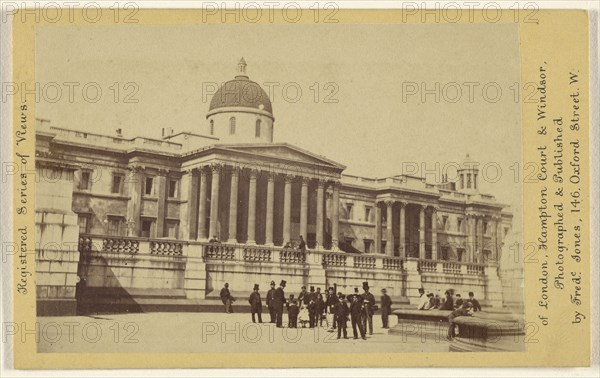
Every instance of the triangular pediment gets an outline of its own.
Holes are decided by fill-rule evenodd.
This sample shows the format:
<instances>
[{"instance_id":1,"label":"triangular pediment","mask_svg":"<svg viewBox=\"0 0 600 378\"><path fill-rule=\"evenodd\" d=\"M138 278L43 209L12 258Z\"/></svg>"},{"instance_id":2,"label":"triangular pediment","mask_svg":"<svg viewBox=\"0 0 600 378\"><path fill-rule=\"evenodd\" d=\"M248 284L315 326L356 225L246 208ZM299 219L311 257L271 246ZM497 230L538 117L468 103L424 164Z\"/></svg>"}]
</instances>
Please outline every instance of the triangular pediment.
<instances>
[{"instance_id":1,"label":"triangular pediment","mask_svg":"<svg viewBox=\"0 0 600 378\"><path fill-rule=\"evenodd\" d=\"M253 155L257 157L262 157L288 161L292 161L297 163L312 164L316 164L342 170L346 168L345 166L320 155L318 155L298 147L287 144L232 144L214 146L223 149Z\"/></svg>"}]
</instances>

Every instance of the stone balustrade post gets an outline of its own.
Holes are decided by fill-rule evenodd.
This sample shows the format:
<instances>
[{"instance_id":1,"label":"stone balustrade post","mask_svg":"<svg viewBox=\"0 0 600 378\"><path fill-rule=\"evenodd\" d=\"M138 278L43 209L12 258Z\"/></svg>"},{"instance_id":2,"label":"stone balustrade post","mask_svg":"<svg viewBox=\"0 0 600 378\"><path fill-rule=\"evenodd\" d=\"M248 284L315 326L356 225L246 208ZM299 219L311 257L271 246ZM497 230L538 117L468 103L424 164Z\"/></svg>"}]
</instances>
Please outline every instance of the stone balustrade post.
<instances>
[{"instance_id":1,"label":"stone balustrade post","mask_svg":"<svg viewBox=\"0 0 600 378\"><path fill-rule=\"evenodd\" d=\"M408 257L404 262L404 266L406 273L406 295L411 305L417 305L420 299L419 294L419 289L422 288L421 276L418 270L419 259Z\"/></svg>"},{"instance_id":2,"label":"stone balustrade post","mask_svg":"<svg viewBox=\"0 0 600 378\"><path fill-rule=\"evenodd\" d=\"M183 246L183 253L187 260L185 265L184 284L184 290L188 299L205 299L206 277L206 265L204 261L204 244L195 243L193 244L188 244Z\"/></svg>"}]
</instances>

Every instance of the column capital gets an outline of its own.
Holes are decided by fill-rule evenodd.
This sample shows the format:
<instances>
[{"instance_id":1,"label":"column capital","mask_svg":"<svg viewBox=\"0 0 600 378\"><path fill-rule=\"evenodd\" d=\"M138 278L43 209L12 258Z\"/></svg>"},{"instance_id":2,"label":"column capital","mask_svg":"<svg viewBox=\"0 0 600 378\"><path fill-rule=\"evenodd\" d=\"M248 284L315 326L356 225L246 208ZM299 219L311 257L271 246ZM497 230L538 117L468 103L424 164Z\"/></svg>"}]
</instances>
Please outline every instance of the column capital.
<instances>
[{"instance_id":1,"label":"column capital","mask_svg":"<svg viewBox=\"0 0 600 378\"><path fill-rule=\"evenodd\" d=\"M439 211L440 207L437 205L432 205L428 206L429 209L432 214L437 213Z\"/></svg>"},{"instance_id":2,"label":"column capital","mask_svg":"<svg viewBox=\"0 0 600 378\"><path fill-rule=\"evenodd\" d=\"M338 180L327 180L326 183L330 185L332 189L339 189L341 186L341 182Z\"/></svg>"},{"instance_id":3,"label":"column capital","mask_svg":"<svg viewBox=\"0 0 600 378\"><path fill-rule=\"evenodd\" d=\"M275 181L275 180L277 177L278 176L276 172L270 171L261 171L261 175L262 174L266 175L268 181L271 182Z\"/></svg>"},{"instance_id":4,"label":"column capital","mask_svg":"<svg viewBox=\"0 0 600 378\"><path fill-rule=\"evenodd\" d=\"M160 168L156 171L158 172L158 176L168 176L169 172L169 170L164 168Z\"/></svg>"},{"instance_id":5,"label":"column capital","mask_svg":"<svg viewBox=\"0 0 600 378\"><path fill-rule=\"evenodd\" d=\"M391 207L397 202L394 200L390 200L388 199L383 201L387 207Z\"/></svg>"},{"instance_id":6,"label":"column capital","mask_svg":"<svg viewBox=\"0 0 600 378\"><path fill-rule=\"evenodd\" d=\"M312 179L309 177L304 176L300 176L301 183L303 186L306 185L310 184L310 183Z\"/></svg>"},{"instance_id":7,"label":"column capital","mask_svg":"<svg viewBox=\"0 0 600 378\"><path fill-rule=\"evenodd\" d=\"M207 167L205 166L199 166L195 168L200 175L204 177L207 175Z\"/></svg>"},{"instance_id":8,"label":"column capital","mask_svg":"<svg viewBox=\"0 0 600 378\"><path fill-rule=\"evenodd\" d=\"M327 180L322 178L318 178L317 180L317 184L319 188L324 188L325 184L326 186Z\"/></svg>"},{"instance_id":9,"label":"column capital","mask_svg":"<svg viewBox=\"0 0 600 378\"><path fill-rule=\"evenodd\" d=\"M253 169L249 169L249 175L248 175L250 180L256 180L260 172L258 169L252 168Z\"/></svg>"},{"instance_id":10,"label":"column capital","mask_svg":"<svg viewBox=\"0 0 600 378\"><path fill-rule=\"evenodd\" d=\"M128 167L129 171L133 174L141 172L145 170L145 166L144 165L136 164L129 164Z\"/></svg>"},{"instance_id":11,"label":"column capital","mask_svg":"<svg viewBox=\"0 0 600 378\"><path fill-rule=\"evenodd\" d=\"M231 166L231 170L230 168L231 174L233 176L239 176L241 169L240 167L236 166Z\"/></svg>"},{"instance_id":12,"label":"column capital","mask_svg":"<svg viewBox=\"0 0 600 378\"><path fill-rule=\"evenodd\" d=\"M407 206L407 202L402 200L396 200L398 201L394 201L402 208L403 208Z\"/></svg>"},{"instance_id":13,"label":"column capital","mask_svg":"<svg viewBox=\"0 0 600 378\"><path fill-rule=\"evenodd\" d=\"M283 174L282 177L285 183L291 183L298 178L297 177L297 176L290 174Z\"/></svg>"},{"instance_id":14,"label":"column capital","mask_svg":"<svg viewBox=\"0 0 600 378\"><path fill-rule=\"evenodd\" d=\"M219 163L213 163L209 165L209 169L214 173L221 173L219 172L223 169L224 165Z\"/></svg>"}]
</instances>

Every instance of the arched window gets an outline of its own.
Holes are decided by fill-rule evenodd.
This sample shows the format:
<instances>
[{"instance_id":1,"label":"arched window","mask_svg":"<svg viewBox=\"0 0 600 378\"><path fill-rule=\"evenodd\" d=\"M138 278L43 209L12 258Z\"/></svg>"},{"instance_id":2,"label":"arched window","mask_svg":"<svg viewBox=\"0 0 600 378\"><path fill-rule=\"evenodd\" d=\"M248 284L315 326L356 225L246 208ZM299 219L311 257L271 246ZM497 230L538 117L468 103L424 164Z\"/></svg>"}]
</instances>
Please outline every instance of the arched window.
<instances>
[{"instance_id":1,"label":"arched window","mask_svg":"<svg viewBox=\"0 0 600 378\"><path fill-rule=\"evenodd\" d=\"M214 135L214 120L210 120L210 135Z\"/></svg>"},{"instance_id":2,"label":"arched window","mask_svg":"<svg viewBox=\"0 0 600 378\"><path fill-rule=\"evenodd\" d=\"M230 135L234 135L236 131L236 119L235 117L231 117L229 121L230 128L229 131Z\"/></svg>"},{"instance_id":3,"label":"arched window","mask_svg":"<svg viewBox=\"0 0 600 378\"><path fill-rule=\"evenodd\" d=\"M255 133L255 137L258 138L261 136L261 120L259 119L256 120Z\"/></svg>"}]
</instances>

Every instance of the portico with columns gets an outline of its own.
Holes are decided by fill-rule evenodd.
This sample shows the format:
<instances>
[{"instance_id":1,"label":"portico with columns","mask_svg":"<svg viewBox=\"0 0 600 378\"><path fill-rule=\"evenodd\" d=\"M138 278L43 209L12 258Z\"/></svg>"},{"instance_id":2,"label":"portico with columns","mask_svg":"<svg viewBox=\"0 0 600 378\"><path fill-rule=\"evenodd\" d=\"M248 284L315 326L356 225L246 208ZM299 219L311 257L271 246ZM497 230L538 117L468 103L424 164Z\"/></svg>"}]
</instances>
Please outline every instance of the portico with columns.
<instances>
[{"instance_id":1,"label":"portico with columns","mask_svg":"<svg viewBox=\"0 0 600 378\"><path fill-rule=\"evenodd\" d=\"M310 248L325 249L337 249L339 207L327 206L326 193L330 194L332 203L339 203L339 182L344 166L288 145L219 146L218 151L204 150L190 156L184 167L191 183L200 175L199 185L188 185L186 219L182 219L186 227L180 229L181 238L191 235L194 240L205 241L214 237L222 242L254 245L281 246L290 243L298 243L301 234ZM284 150L289 159L280 159Z\"/></svg>"}]
</instances>

